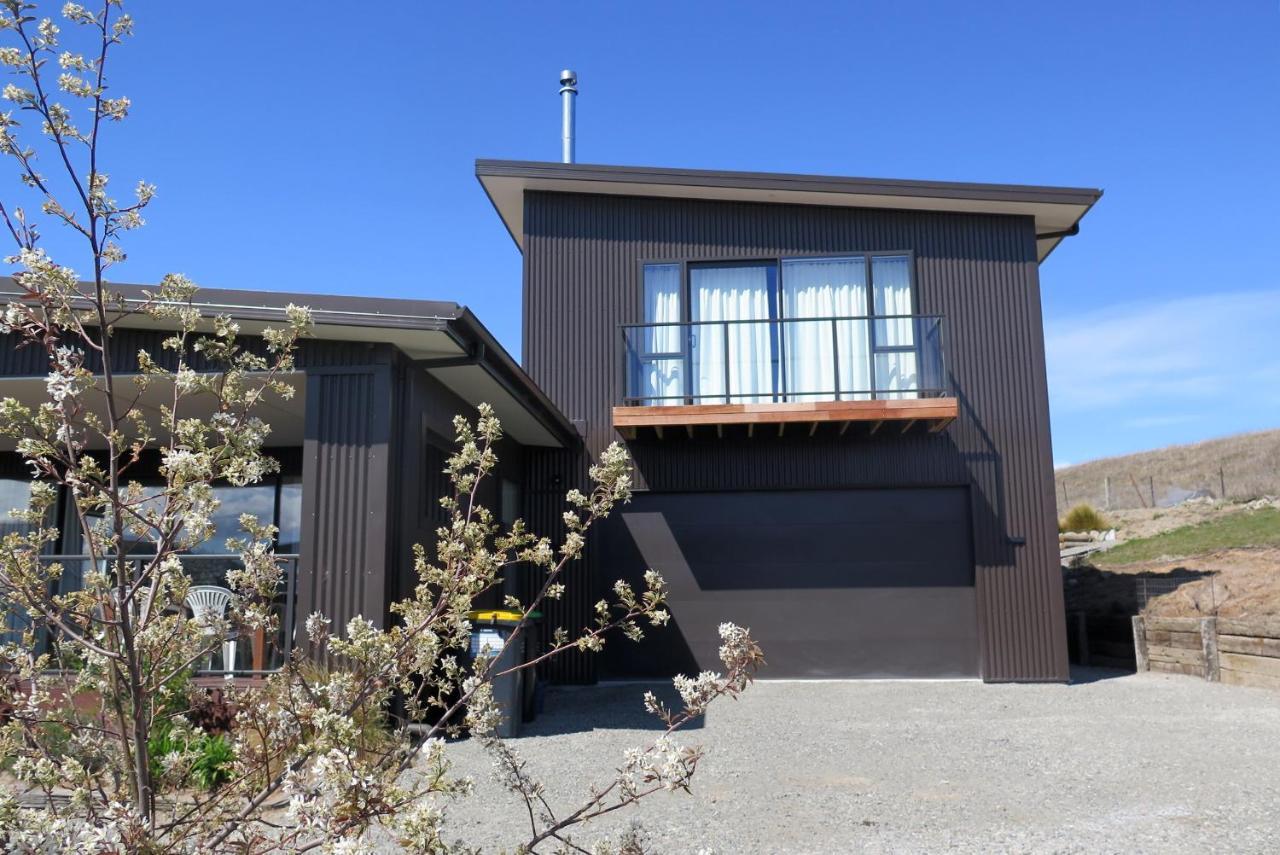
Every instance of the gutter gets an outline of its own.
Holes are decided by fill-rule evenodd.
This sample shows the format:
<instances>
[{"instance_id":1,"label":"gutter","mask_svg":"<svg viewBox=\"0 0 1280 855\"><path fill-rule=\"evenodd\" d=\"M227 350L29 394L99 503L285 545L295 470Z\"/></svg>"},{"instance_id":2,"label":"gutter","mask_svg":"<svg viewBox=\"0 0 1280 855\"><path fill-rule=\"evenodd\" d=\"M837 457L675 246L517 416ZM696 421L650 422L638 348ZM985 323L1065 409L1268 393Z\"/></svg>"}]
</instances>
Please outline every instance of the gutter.
<instances>
[{"instance_id":1,"label":"gutter","mask_svg":"<svg viewBox=\"0 0 1280 855\"><path fill-rule=\"evenodd\" d=\"M515 361L468 308L459 306L459 314L438 327L449 335L467 355L467 363L479 365L549 431L565 448L574 449L582 444L582 436L569 420ZM418 362L426 369L449 366L438 361ZM460 364L451 360L450 365Z\"/></svg>"},{"instance_id":2,"label":"gutter","mask_svg":"<svg viewBox=\"0 0 1280 855\"><path fill-rule=\"evenodd\" d=\"M476 364L482 368L565 448L576 448L583 442L579 432L506 351L470 310L455 303L419 301L422 306L449 311L418 314L409 313L361 311L353 307L359 303L381 298L354 298L290 293L274 295L299 304L309 304L314 297L329 301L353 300L352 308L310 308L315 324L446 333L467 356L449 360L450 364ZM192 302L205 318L224 313L238 320L270 322L284 320L284 307L231 302ZM123 295L126 304L141 304L147 300L141 296L142 286L109 284L112 291ZM15 290L10 277L0 277L0 302L24 297L24 292ZM422 368L447 367L437 360L417 361ZM411 304L416 301L387 300L388 304ZM205 293L216 293L216 289L204 289Z\"/></svg>"},{"instance_id":3,"label":"gutter","mask_svg":"<svg viewBox=\"0 0 1280 855\"><path fill-rule=\"evenodd\" d=\"M383 298L357 298L315 294L278 293L285 302L308 306L317 324L386 328L391 329L437 329L440 323L451 319L462 308L455 303L421 301L420 305L438 310L428 313L378 312L354 308L358 303L377 302ZM235 319L267 322L283 320L285 316L285 306L230 302L204 301L197 299L190 304L205 318L225 314ZM149 289L136 285L105 283L112 292L123 296L125 304L141 305L149 301L141 293ZM0 300L9 301L25 297L25 291L13 290L12 277L0 277L0 288L10 287L0 291ZM327 302L351 300L350 308L336 308L316 307L315 299ZM389 304L410 304L416 301L385 300ZM199 293L217 294L220 289L200 289ZM455 314L442 314L442 310L452 309Z\"/></svg>"}]
</instances>

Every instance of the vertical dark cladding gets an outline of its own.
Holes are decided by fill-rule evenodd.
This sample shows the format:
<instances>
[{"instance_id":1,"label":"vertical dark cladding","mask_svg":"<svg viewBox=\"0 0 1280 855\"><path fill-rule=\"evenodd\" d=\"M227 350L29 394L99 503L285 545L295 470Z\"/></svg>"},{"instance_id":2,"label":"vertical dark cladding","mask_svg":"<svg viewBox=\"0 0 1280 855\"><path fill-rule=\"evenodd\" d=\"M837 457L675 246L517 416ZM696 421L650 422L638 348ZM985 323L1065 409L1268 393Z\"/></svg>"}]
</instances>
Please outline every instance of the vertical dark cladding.
<instances>
[{"instance_id":1,"label":"vertical dark cladding","mask_svg":"<svg viewBox=\"0 0 1280 855\"><path fill-rule=\"evenodd\" d=\"M411 596L418 581L413 567L413 546L420 543L431 553L435 546L441 483L440 471L453 444L453 417L458 414L474 421L476 410L389 345L364 346L346 356L337 353L331 364L313 364L307 369L306 428L303 453L303 514L298 609L301 619L318 610L331 620L333 631L343 631L350 618L360 615L383 627L392 620L388 610L393 601ZM485 484L479 499L487 508L496 508L499 496L497 478L523 479L523 448L507 439L498 446L499 469Z\"/></svg>"},{"instance_id":2,"label":"vertical dark cladding","mask_svg":"<svg viewBox=\"0 0 1280 855\"><path fill-rule=\"evenodd\" d=\"M945 315L946 357L962 415L942 434L816 436L762 440L703 438L631 442L639 486L657 490L754 489L969 485L973 501L974 543L983 675L987 681L1065 680L1067 671L1062 593L1056 550L1051 457L1043 336L1033 222L1029 217L894 211L530 192L525 198L524 368L569 418L586 420L586 453L576 461L548 460L529 477L534 497L558 502L564 479L583 480L588 458L619 437L610 424L610 407L620 398L619 323L641 322L641 259L754 258L798 254L909 250L914 251L918 312ZM553 622L582 625L608 571L609 557L595 549ZM551 673L552 678L578 682L595 679L593 660L576 660ZM534 501L530 516L550 522L555 511Z\"/></svg>"},{"instance_id":3,"label":"vertical dark cladding","mask_svg":"<svg viewBox=\"0 0 1280 855\"><path fill-rule=\"evenodd\" d=\"M388 533L386 509L390 477L392 376L390 363L308 371L306 427L303 468L302 558L299 570L298 615L305 616L318 611L331 620L335 632L342 630L353 616L362 615L380 623L387 594Z\"/></svg>"}]
</instances>

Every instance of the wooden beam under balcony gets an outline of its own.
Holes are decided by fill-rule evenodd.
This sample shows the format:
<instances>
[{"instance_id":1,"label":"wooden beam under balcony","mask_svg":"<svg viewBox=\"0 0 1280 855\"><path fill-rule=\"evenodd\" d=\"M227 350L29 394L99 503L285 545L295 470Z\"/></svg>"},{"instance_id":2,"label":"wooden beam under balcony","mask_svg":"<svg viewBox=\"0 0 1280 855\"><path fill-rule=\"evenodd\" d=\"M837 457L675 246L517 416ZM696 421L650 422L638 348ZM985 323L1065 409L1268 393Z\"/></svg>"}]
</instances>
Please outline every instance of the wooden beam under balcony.
<instances>
[{"instance_id":1,"label":"wooden beam under balcony","mask_svg":"<svg viewBox=\"0 0 1280 855\"><path fill-rule=\"evenodd\" d=\"M615 406L612 411L613 426L628 435L636 428L654 428L660 437L664 428L684 426L688 432L696 425L747 425L749 432L756 424L778 424L780 432L789 423L808 423L812 425L828 422L846 423L871 422L877 427L887 422L899 424L904 432L916 423L927 424L932 431L941 430L958 416L957 399L947 397L933 398L813 402L669 405L659 406ZM817 430L814 426L808 433L811 437ZM847 429L847 424L842 424L840 433Z\"/></svg>"}]
</instances>

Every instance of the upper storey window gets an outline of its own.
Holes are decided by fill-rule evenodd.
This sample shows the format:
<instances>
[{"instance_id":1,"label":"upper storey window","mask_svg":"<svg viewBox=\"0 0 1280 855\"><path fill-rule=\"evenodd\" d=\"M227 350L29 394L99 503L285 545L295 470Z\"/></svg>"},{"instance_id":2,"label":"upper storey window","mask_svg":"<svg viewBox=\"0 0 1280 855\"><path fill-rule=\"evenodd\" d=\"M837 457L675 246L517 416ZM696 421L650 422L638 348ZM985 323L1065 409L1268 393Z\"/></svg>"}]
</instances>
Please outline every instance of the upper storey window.
<instances>
[{"instance_id":1,"label":"upper storey window","mask_svg":"<svg viewBox=\"0 0 1280 855\"><path fill-rule=\"evenodd\" d=\"M630 336L629 347L635 351L629 384L633 396L651 404L714 403L756 403L786 401L855 400L876 397L916 397L920 390L917 366L918 321L914 315L910 257L904 254L862 254L850 256L735 262L656 263L644 265L644 305L646 325Z\"/></svg>"}]
</instances>

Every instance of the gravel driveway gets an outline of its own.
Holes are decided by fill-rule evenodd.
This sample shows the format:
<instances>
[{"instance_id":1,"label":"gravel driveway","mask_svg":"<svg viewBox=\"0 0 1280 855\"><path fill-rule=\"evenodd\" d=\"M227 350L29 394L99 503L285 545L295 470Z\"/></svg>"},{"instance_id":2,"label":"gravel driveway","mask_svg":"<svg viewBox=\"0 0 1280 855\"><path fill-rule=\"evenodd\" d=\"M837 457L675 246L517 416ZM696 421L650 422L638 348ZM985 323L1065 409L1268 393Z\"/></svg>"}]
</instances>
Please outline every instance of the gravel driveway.
<instances>
[{"instance_id":1,"label":"gravel driveway","mask_svg":"<svg viewBox=\"0 0 1280 855\"><path fill-rule=\"evenodd\" d=\"M637 819L648 833L646 851L739 853L792 852L1275 852L1280 846L1280 693L1211 684L1188 677L1079 672L1076 685L985 685L975 682L770 682L755 684L739 703L723 702L714 707L703 727L686 732L684 740L708 748L691 794L663 793L574 839L584 845ZM545 713L515 745L547 784L552 806L568 806L592 779L605 781L623 749L654 737L640 708L641 684L549 691ZM475 744L453 746L459 766L477 777L477 796L450 808L450 833L498 852L528 838L523 806L492 781L488 762Z\"/></svg>"}]
</instances>

